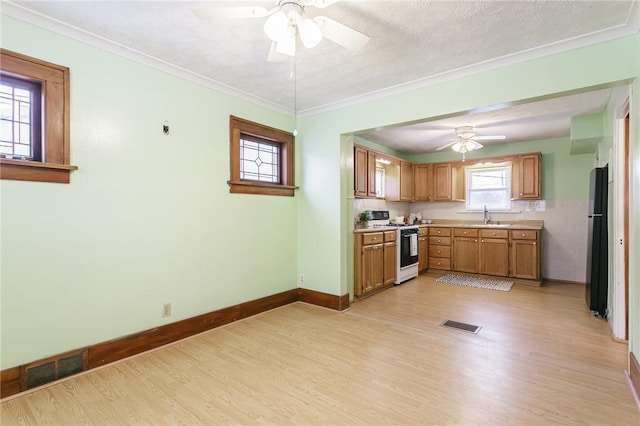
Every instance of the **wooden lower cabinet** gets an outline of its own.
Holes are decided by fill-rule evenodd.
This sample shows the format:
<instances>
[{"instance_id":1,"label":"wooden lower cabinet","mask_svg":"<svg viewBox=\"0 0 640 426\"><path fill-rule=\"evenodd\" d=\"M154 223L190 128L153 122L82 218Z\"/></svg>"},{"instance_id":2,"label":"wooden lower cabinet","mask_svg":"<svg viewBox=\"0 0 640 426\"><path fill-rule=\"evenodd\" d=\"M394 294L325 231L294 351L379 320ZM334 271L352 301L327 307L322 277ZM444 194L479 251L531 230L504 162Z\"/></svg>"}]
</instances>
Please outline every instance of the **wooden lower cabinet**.
<instances>
[{"instance_id":1,"label":"wooden lower cabinet","mask_svg":"<svg viewBox=\"0 0 640 426\"><path fill-rule=\"evenodd\" d=\"M478 273L479 269L479 251L477 234L478 236L478 229L466 228L461 228L459 229L453 229L454 239L453 244L452 269L459 272Z\"/></svg>"},{"instance_id":2,"label":"wooden lower cabinet","mask_svg":"<svg viewBox=\"0 0 640 426\"><path fill-rule=\"evenodd\" d=\"M394 284L396 280L397 270L397 244L394 240L394 242L389 242L384 244L384 285Z\"/></svg>"},{"instance_id":3,"label":"wooden lower cabinet","mask_svg":"<svg viewBox=\"0 0 640 426\"><path fill-rule=\"evenodd\" d=\"M392 286L396 279L397 251L396 231L374 232L356 233L354 237L354 292L355 296L363 296L383 289Z\"/></svg>"},{"instance_id":4,"label":"wooden lower cabinet","mask_svg":"<svg viewBox=\"0 0 640 426\"><path fill-rule=\"evenodd\" d=\"M419 228L418 245L418 252L419 274L425 271L429 268L428 261L429 256L428 249L428 228Z\"/></svg>"},{"instance_id":5,"label":"wooden lower cabinet","mask_svg":"<svg viewBox=\"0 0 640 426\"><path fill-rule=\"evenodd\" d=\"M498 230L482 229L480 232L480 268L479 273L487 275L492 275L505 277L509 276L509 230Z\"/></svg>"},{"instance_id":6,"label":"wooden lower cabinet","mask_svg":"<svg viewBox=\"0 0 640 426\"><path fill-rule=\"evenodd\" d=\"M540 281L541 277L540 266L540 244L539 231L531 230L511 230L511 276L517 278Z\"/></svg>"},{"instance_id":7,"label":"wooden lower cabinet","mask_svg":"<svg viewBox=\"0 0 640 426\"><path fill-rule=\"evenodd\" d=\"M428 263L430 269L447 270L451 270L451 228L433 227L429 229L428 249L429 255Z\"/></svg>"}]
</instances>

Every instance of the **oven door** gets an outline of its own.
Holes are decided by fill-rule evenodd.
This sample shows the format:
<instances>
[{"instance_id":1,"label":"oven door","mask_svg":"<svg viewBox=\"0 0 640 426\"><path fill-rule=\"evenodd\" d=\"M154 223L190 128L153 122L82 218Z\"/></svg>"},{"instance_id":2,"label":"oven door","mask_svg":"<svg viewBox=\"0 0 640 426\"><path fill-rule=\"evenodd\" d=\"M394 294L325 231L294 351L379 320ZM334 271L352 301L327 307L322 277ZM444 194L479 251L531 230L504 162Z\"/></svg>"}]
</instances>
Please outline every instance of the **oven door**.
<instances>
[{"instance_id":1,"label":"oven door","mask_svg":"<svg viewBox=\"0 0 640 426\"><path fill-rule=\"evenodd\" d=\"M410 229L399 229L399 254L400 268L402 268L413 265L418 263L418 228L414 228Z\"/></svg>"}]
</instances>

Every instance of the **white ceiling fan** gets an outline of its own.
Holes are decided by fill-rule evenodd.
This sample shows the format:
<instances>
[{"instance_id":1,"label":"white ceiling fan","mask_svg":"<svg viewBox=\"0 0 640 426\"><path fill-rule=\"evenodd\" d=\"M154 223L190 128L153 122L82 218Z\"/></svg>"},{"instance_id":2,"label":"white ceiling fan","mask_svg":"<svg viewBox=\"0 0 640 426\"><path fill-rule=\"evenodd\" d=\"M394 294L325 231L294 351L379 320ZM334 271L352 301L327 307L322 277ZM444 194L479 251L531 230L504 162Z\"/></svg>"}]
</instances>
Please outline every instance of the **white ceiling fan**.
<instances>
[{"instance_id":1,"label":"white ceiling fan","mask_svg":"<svg viewBox=\"0 0 640 426\"><path fill-rule=\"evenodd\" d=\"M195 15L202 19L231 18L265 18L264 29L267 36L272 42L268 57L269 61L281 61L295 55L298 36L305 48L311 48L317 45L325 38L348 49L355 51L360 49L369 41L369 37L350 27L324 16L318 16L310 17L306 12L308 8L325 8L340 0L277 0L277 5L270 9L260 6L230 6L228 2L222 2L205 7L197 7L192 9Z\"/></svg>"},{"instance_id":2,"label":"white ceiling fan","mask_svg":"<svg viewBox=\"0 0 640 426\"><path fill-rule=\"evenodd\" d=\"M436 149L438 151L451 147L452 150L463 154L463 162L465 159L465 154L470 151L479 149L484 146L478 140L502 140L507 139L505 135L478 136L474 131L473 126L462 126L455 129L456 136L457 137L450 142Z\"/></svg>"}]
</instances>

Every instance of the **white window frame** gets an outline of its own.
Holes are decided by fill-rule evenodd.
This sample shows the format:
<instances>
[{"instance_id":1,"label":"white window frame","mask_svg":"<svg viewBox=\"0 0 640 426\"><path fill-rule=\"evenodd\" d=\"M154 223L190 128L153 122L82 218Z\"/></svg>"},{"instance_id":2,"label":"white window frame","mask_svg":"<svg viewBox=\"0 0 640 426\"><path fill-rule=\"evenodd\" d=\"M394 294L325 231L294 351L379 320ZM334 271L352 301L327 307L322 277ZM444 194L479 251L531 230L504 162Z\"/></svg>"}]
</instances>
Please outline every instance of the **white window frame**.
<instances>
[{"instance_id":1,"label":"white window frame","mask_svg":"<svg viewBox=\"0 0 640 426\"><path fill-rule=\"evenodd\" d=\"M475 192L481 192L498 190L504 191L506 203L501 206L486 206L487 209L493 211L511 211L511 183L512 165L491 165L493 166L481 167L469 167L465 168L466 197L465 208L468 211L483 211L486 205L472 205L471 202L472 198L471 195ZM506 170L505 186L500 188L486 189L474 189L472 186L472 176L474 173L489 170Z\"/></svg>"}]
</instances>

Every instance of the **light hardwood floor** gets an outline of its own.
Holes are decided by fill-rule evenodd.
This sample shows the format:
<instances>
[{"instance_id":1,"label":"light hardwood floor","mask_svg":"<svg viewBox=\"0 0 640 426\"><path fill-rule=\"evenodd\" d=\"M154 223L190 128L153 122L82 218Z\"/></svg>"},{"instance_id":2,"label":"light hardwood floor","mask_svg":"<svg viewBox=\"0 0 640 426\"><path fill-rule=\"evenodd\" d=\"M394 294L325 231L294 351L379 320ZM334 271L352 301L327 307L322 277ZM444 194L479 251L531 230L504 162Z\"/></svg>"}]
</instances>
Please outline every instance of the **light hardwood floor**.
<instances>
[{"instance_id":1,"label":"light hardwood floor","mask_svg":"<svg viewBox=\"0 0 640 426\"><path fill-rule=\"evenodd\" d=\"M5 401L1 406L1 425L28 424L151 424L289 424L372 425L405 424L526 425L553 424L640 425L640 415L625 378L627 346L613 341L606 322L592 317L586 310L581 286L555 283L538 289L517 285L509 292L490 291L435 283L431 276L423 276L352 305L352 310L341 313L301 303L292 304L75 377L49 387ZM482 326L478 335L439 327L445 318Z\"/></svg>"}]
</instances>

